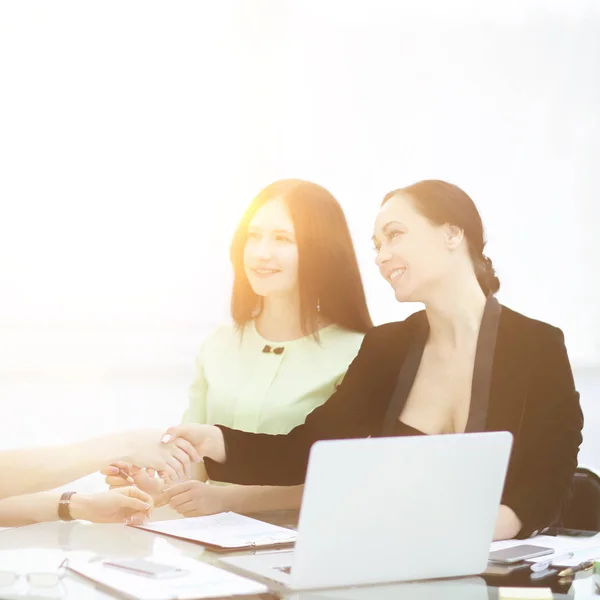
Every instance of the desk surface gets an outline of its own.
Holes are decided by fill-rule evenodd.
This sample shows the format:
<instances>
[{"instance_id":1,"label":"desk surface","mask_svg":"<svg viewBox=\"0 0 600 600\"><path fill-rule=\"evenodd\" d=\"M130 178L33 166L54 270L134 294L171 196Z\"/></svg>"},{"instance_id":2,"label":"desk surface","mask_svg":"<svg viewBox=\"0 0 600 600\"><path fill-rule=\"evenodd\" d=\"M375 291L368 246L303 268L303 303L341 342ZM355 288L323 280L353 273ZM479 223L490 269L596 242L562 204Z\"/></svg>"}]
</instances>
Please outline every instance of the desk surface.
<instances>
[{"instance_id":1,"label":"desk surface","mask_svg":"<svg viewBox=\"0 0 600 600\"><path fill-rule=\"evenodd\" d=\"M109 558L142 557L159 561L163 558L176 555L192 557L215 565L223 555L210 552L198 545L121 525L103 525L80 522L55 522L40 524L0 531L0 550L44 550L60 553L75 551L92 552ZM280 588L272 586L273 595L260 597L279 597L294 600L390 600L394 599L431 600L438 598L446 600L484 600L503 597L495 583L480 576L460 579L387 585L318 592L287 593ZM115 597L91 587L88 583L73 576L67 576L64 581L65 598L81 600L104 600ZM556 598L600 598L593 594L591 576L578 578L570 588L554 588ZM283 526L295 526L296 514L288 512L251 515ZM503 581L499 585L518 585L518 581ZM550 584L539 582L541 586Z\"/></svg>"}]
</instances>

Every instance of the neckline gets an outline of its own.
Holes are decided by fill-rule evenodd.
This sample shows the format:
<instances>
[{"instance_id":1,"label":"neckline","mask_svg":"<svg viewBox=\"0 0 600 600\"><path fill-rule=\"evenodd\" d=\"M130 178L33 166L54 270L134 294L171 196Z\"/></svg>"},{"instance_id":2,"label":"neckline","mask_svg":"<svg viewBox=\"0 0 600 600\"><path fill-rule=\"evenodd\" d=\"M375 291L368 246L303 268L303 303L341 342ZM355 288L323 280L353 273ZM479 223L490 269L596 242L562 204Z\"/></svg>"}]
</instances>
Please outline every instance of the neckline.
<instances>
[{"instance_id":1,"label":"neckline","mask_svg":"<svg viewBox=\"0 0 600 600\"><path fill-rule=\"evenodd\" d=\"M502 307L494 296L490 295L487 299L478 336L470 389L469 408L464 433L484 431L491 390L491 377L494 364L495 349ZM400 421L400 417L416 378L429 332L429 325L425 311L419 311L418 316L406 356L401 366L382 426L382 436L394 429L394 423Z\"/></svg>"},{"instance_id":2,"label":"neckline","mask_svg":"<svg viewBox=\"0 0 600 600\"><path fill-rule=\"evenodd\" d=\"M314 340L313 334L311 334L290 340L282 341L276 341L263 337L257 330L255 320L253 318L249 325L254 334L262 344L275 345L280 347L284 347L307 340ZM319 336L331 329L337 326L335 323L331 323L323 327L318 330Z\"/></svg>"},{"instance_id":3,"label":"neckline","mask_svg":"<svg viewBox=\"0 0 600 600\"><path fill-rule=\"evenodd\" d=\"M459 433L467 433L485 430L485 424L489 402L489 398L491 387L491 379L497 335L502 307L495 295L491 294L487 296L477 337L474 362L470 385L470 392L468 412L464 431ZM429 321L424 310L425 320L420 325L422 333L419 360L419 365L429 334ZM407 396L411 393L409 388Z\"/></svg>"}]
</instances>

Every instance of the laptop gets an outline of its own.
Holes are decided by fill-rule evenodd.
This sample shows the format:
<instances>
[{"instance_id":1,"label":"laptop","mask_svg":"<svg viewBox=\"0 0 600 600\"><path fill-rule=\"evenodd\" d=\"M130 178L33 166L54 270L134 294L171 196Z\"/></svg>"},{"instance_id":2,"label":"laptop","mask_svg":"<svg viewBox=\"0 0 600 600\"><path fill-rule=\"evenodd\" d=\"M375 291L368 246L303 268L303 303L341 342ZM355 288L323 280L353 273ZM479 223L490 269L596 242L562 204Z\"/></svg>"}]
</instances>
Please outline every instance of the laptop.
<instances>
[{"instance_id":1,"label":"laptop","mask_svg":"<svg viewBox=\"0 0 600 600\"><path fill-rule=\"evenodd\" d=\"M223 558L222 562L245 573L275 581L292 590L304 590L475 575L485 571L512 443L512 435L505 432L318 441L311 450L295 548L291 551L273 552Z\"/></svg>"}]
</instances>

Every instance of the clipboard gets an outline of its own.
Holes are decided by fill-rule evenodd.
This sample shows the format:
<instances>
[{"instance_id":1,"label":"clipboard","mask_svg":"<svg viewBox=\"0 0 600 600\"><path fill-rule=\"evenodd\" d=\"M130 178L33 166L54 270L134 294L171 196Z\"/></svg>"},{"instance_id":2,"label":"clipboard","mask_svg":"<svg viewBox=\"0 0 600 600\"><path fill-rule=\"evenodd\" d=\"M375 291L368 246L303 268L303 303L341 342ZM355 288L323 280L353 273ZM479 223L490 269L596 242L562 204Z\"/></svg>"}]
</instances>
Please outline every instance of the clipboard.
<instances>
[{"instance_id":1,"label":"clipboard","mask_svg":"<svg viewBox=\"0 0 600 600\"><path fill-rule=\"evenodd\" d=\"M290 547L294 545L297 535L296 531L261 521L236 513L228 512L215 515L153 522L135 527L150 532L198 544L216 553L227 553L241 551L270 549Z\"/></svg>"}]
</instances>

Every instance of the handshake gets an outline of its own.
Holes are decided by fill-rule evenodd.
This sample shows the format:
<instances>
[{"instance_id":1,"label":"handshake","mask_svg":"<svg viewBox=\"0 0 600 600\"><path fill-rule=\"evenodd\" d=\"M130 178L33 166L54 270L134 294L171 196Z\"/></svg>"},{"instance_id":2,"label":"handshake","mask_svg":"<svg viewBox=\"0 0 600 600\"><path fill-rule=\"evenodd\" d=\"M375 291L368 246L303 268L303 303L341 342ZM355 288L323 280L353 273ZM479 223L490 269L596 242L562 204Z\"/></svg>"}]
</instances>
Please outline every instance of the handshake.
<instances>
[{"instance_id":1,"label":"handshake","mask_svg":"<svg viewBox=\"0 0 600 600\"><path fill-rule=\"evenodd\" d=\"M183 424L170 428L165 432L153 430L143 430L124 433L123 445L124 451L118 453L120 458L101 470L111 490L135 495L152 507L169 505L184 516L198 516L230 510L225 503L229 494L226 488L205 483L207 478L201 461L206 455L220 462L225 462L225 451L222 433L217 427L199 424ZM132 524L142 523L150 514L151 508L132 519ZM195 463L199 469L194 470Z\"/></svg>"}]
</instances>

